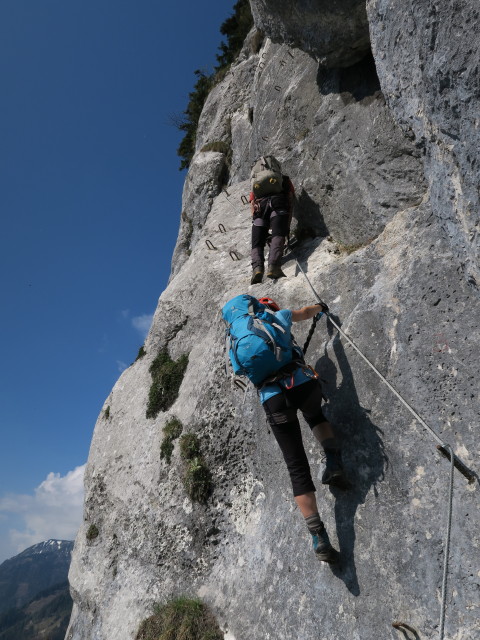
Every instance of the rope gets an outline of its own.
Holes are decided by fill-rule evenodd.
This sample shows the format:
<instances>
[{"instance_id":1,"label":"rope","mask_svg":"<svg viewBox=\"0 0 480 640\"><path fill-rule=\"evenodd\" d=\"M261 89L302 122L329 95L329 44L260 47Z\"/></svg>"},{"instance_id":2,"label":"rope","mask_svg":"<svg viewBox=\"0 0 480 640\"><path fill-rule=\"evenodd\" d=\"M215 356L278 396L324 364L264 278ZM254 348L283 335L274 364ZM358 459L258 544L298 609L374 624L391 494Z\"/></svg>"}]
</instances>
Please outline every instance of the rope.
<instances>
[{"instance_id":1,"label":"rope","mask_svg":"<svg viewBox=\"0 0 480 640\"><path fill-rule=\"evenodd\" d=\"M453 504L454 474L454 456L453 451L450 445L445 445L445 447L450 454L451 466L450 471L448 507L447 528L444 547L444 562L442 586L442 593L441 606L440 621L439 640L444 640L444 632L446 609L447 589L448 569L450 545Z\"/></svg>"},{"instance_id":2,"label":"rope","mask_svg":"<svg viewBox=\"0 0 480 640\"><path fill-rule=\"evenodd\" d=\"M444 443L440 437L423 419L389 382L375 366L361 351L353 341L341 328L335 321L327 308L325 312L329 320L338 331L372 369L390 390L420 423L432 436L443 449L448 450L449 446ZM455 466L470 482L474 481L475 477L474 473L470 471L466 464L464 463L451 451L451 457ZM301 266L297 258L294 256L295 261L299 269L305 278L318 302L326 306L312 285L304 270Z\"/></svg>"}]
</instances>

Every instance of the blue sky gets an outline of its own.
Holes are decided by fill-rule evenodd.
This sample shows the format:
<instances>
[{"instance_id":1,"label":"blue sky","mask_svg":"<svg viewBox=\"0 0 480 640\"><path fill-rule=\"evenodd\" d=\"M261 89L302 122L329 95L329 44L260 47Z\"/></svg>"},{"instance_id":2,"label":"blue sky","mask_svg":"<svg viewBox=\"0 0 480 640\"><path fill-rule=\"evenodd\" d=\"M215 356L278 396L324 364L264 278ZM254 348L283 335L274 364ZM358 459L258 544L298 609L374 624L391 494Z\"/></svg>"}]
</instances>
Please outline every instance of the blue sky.
<instances>
[{"instance_id":1,"label":"blue sky","mask_svg":"<svg viewBox=\"0 0 480 640\"><path fill-rule=\"evenodd\" d=\"M171 125L171 116L183 112L195 80L194 69L212 69L220 39L219 26L231 14L234 1L165 3L160 0L2 0L0 7L0 272L2 297L1 326L0 422L2 443L0 454L0 562L31 544L50 537L71 537L81 508L82 475L96 418L104 401L122 370L136 358L160 294L166 285L179 222L184 172L180 172L176 150L182 135Z\"/></svg>"}]
</instances>

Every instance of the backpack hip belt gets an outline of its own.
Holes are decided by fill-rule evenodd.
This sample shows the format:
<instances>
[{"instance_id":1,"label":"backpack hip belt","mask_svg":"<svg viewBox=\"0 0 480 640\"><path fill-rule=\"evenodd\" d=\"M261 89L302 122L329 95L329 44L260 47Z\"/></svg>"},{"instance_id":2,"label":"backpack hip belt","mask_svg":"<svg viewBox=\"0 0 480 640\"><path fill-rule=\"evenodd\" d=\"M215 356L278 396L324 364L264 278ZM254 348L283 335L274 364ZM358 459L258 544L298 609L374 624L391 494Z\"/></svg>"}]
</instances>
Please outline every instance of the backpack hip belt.
<instances>
[{"instance_id":1,"label":"backpack hip belt","mask_svg":"<svg viewBox=\"0 0 480 640\"><path fill-rule=\"evenodd\" d=\"M278 383L290 376L291 380L289 384L285 384L288 390L294 387L294 375L297 369L301 368L305 374L312 379L319 379L319 374L311 366L306 364L303 360L297 359L290 362L279 370L274 374L268 377L260 383L254 386L259 390L268 385Z\"/></svg>"}]
</instances>

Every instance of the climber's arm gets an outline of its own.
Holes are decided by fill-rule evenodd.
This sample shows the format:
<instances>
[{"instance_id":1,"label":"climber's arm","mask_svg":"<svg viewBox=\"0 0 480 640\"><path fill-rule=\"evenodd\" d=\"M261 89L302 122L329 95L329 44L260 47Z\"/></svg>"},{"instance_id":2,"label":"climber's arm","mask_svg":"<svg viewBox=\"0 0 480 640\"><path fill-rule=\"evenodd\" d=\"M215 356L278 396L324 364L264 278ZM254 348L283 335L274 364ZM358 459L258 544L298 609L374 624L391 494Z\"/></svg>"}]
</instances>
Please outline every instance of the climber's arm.
<instances>
[{"instance_id":1,"label":"climber's arm","mask_svg":"<svg viewBox=\"0 0 480 640\"><path fill-rule=\"evenodd\" d=\"M297 322L310 319L320 312L325 310L326 305L318 303L314 305L306 306L297 310L292 310L292 321Z\"/></svg>"}]
</instances>

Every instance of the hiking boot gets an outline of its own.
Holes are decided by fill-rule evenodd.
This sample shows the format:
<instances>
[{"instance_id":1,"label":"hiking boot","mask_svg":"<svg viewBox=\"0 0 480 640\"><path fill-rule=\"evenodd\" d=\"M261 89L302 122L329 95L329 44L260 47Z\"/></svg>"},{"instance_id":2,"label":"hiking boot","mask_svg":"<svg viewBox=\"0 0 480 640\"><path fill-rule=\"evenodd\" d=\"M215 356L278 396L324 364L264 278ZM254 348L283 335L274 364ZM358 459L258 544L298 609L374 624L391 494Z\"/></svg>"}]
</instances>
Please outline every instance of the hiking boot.
<instances>
[{"instance_id":1,"label":"hiking boot","mask_svg":"<svg viewBox=\"0 0 480 640\"><path fill-rule=\"evenodd\" d=\"M253 269L251 280L251 284L257 284L262 282L264 273L264 269L261 267L255 267L257 268Z\"/></svg>"},{"instance_id":2,"label":"hiking boot","mask_svg":"<svg viewBox=\"0 0 480 640\"><path fill-rule=\"evenodd\" d=\"M286 275L279 266L275 265L269 265L268 271L267 273L267 277L273 279L277 279L282 277L286 277Z\"/></svg>"},{"instance_id":3,"label":"hiking boot","mask_svg":"<svg viewBox=\"0 0 480 640\"><path fill-rule=\"evenodd\" d=\"M339 554L331 545L328 535L324 526L322 527L312 532L311 531L313 545L313 549L318 559L324 562L331 563L329 564L337 563L339 559Z\"/></svg>"},{"instance_id":4,"label":"hiking boot","mask_svg":"<svg viewBox=\"0 0 480 640\"><path fill-rule=\"evenodd\" d=\"M322 484L334 486L343 490L347 490L352 486L345 474L341 457L341 450L325 449L326 461L326 467L322 476Z\"/></svg>"}]
</instances>

